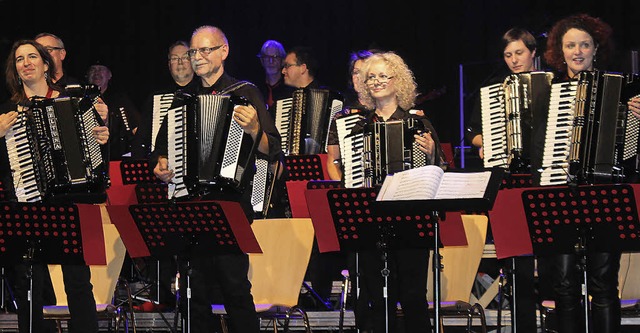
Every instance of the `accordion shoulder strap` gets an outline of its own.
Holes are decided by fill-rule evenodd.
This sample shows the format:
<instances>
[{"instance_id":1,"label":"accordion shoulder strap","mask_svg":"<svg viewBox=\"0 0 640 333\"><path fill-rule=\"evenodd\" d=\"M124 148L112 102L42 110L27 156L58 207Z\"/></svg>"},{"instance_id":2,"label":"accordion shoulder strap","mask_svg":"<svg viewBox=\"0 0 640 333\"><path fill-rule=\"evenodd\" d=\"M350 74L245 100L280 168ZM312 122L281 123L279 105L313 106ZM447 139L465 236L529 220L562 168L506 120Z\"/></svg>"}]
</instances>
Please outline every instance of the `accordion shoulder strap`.
<instances>
[{"instance_id":1,"label":"accordion shoulder strap","mask_svg":"<svg viewBox=\"0 0 640 333\"><path fill-rule=\"evenodd\" d=\"M231 85L219 92L217 93L221 95L228 94L244 86L249 85L253 85L253 84L247 81L239 81Z\"/></svg>"}]
</instances>

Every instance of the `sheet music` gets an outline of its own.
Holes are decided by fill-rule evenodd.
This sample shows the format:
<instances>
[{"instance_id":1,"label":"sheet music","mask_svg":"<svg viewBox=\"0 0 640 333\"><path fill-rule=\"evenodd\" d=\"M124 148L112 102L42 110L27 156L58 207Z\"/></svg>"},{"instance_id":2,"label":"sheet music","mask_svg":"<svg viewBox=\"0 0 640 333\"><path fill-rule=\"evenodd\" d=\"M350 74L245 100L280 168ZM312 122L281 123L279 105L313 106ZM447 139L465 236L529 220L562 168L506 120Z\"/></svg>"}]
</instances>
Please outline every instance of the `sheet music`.
<instances>
[{"instance_id":1,"label":"sheet music","mask_svg":"<svg viewBox=\"0 0 640 333\"><path fill-rule=\"evenodd\" d=\"M483 198L488 183L491 176L491 171L485 171L483 172L472 172L468 173L454 172L444 173L444 175L437 193L434 199L458 199L479 198Z\"/></svg>"},{"instance_id":2,"label":"sheet music","mask_svg":"<svg viewBox=\"0 0 640 333\"><path fill-rule=\"evenodd\" d=\"M483 198L489 181L491 177L491 171L471 172L464 173L460 172L445 172L438 166L430 165L399 172L387 176L377 197L377 201L410 200L449 199Z\"/></svg>"}]
</instances>

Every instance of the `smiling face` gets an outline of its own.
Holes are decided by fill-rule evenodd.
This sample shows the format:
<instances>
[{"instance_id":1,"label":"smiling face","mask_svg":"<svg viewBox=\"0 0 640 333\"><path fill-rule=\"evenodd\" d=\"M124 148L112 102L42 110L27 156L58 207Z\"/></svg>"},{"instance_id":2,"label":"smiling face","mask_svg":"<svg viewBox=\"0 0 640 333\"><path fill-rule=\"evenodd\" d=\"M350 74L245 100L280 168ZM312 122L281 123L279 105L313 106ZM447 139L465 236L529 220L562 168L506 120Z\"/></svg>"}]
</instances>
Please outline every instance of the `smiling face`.
<instances>
[{"instance_id":1,"label":"smiling face","mask_svg":"<svg viewBox=\"0 0 640 333\"><path fill-rule=\"evenodd\" d=\"M382 61L377 61L372 63L365 77L365 83L370 94L375 100L379 101L391 98L395 98L396 94L396 89L394 82L393 73L390 72L387 64Z\"/></svg>"},{"instance_id":2,"label":"smiling face","mask_svg":"<svg viewBox=\"0 0 640 333\"><path fill-rule=\"evenodd\" d=\"M229 49L222 36L211 29L203 29L192 36L190 46L190 50L198 50L190 58L192 68L196 75L200 77L210 85L214 83L221 76L224 71L223 63L228 55Z\"/></svg>"},{"instance_id":3,"label":"smiling face","mask_svg":"<svg viewBox=\"0 0 640 333\"><path fill-rule=\"evenodd\" d=\"M567 65L567 71L569 77L573 77L582 71L589 71L593 70L593 64L597 49L597 48L591 35L585 31L573 28L567 31L562 38L562 48L564 59Z\"/></svg>"},{"instance_id":4,"label":"smiling face","mask_svg":"<svg viewBox=\"0 0 640 333\"><path fill-rule=\"evenodd\" d=\"M15 54L15 63L17 72L21 80L26 84L31 84L39 81L40 80L45 80L45 72L47 72L49 68L48 64L46 64L36 48L32 45L28 44L24 44L17 48Z\"/></svg>"}]
</instances>

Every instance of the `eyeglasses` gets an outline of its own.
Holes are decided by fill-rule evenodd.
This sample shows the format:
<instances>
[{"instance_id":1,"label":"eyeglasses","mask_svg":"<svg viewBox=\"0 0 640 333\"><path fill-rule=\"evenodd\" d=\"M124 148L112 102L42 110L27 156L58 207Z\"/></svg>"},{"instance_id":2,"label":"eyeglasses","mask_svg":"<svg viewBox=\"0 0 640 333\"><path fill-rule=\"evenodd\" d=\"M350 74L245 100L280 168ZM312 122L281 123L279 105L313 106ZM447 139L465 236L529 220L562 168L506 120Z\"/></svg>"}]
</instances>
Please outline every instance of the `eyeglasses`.
<instances>
[{"instance_id":1,"label":"eyeglasses","mask_svg":"<svg viewBox=\"0 0 640 333\"><path fill-rule=\"evenodd\" d=\"M204 47L196 49L189 49L186 53L190 56L188 57L193 57L197 54L195 53L198 52L204 57L208 56L211 53L216 50L217 50L223 46L225 45L223 44L217 46L213 47Z\"/></svg>"},{"instance_id":2,"label":"eyeglasses","mask_svg":"<svg viewBox=\"0 0 640 333\"><path fill-rule=\"evenodd\" d=\"M294 66L300 66L300 64L291 64L285 63L284 65L283 63L283 68L286 69L287 69Z\"/></svg>"},{"instance_id":3,"label":"eyeglasses","mask_svg":"<svg viewBox=\"0 0 640 333\"><path fill-rule=\"evenodd\" d=\"M262 60L273 61L281 60L283 58L277 55L273 55L259 54L256 56Z\"/></svg>"},{"instance_id":4,"label":"eyeglasses","mask_svg":"<svg viewBox=\"0 0 640 333\"><path fill-rule=\"evenodd\" d=\"M61 47L52 47L48 46L44 48L50 53L56 50L62 50L65 48Z\"/></svg>"},{"instance_id":5,"label":"eyeglasses","mask_svg":"<svg viewBox=\"0 0 640 333\"><path fill-rule=\"evenodd\" d=\"M190 58L188 54L186 54L181 57L170 57L169 60L171 63L188 62L189 62Z\"/></svg>"},{"instance_id":6,"label":"eyeglasses","mask_svg":"<svg viewBox=\"0 0 640 333\"><path fill-rule=\"evenodd\" d=\"M378 76L372 75L370 75L364 82L365 84L370 85L374 85L376 81L380 84L387 84L390 80L394 78L393 76L388 76L384 74Z\"/></svg>"}]
</instances>

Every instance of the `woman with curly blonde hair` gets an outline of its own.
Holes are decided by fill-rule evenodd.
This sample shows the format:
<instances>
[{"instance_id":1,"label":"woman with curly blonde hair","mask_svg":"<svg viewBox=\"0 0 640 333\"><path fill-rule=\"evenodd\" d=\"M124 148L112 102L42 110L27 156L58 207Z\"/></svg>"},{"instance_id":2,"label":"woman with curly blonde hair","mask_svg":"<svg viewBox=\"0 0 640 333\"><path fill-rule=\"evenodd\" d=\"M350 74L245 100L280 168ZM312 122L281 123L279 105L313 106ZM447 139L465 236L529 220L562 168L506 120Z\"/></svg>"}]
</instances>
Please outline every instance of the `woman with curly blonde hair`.
<instances>
[{"instance_id":1,"label":"woman with curly blonde hair","mask_svg":"<svg viewBox=\"0 0 640 333\"><path fill-rule=\"evenodd\" d=\"M410 109L414 106L417 95L417 86L414 75L402 58L394 52L383 52L374 54L365 60L360 71L358 78L360 84L356 84L356 90L362 103L367 109L374 110L370 117L372 122L381 121L398 120L410 118L418 118L424 123L426 131L419 135L415 135L416 141L419 145L419 149L426 154L427 160L432 164L436 161L440 161L440 152L438 139L430 122L424 117L410 114Z\"/></svg>"},{"instance_id":2,"label":"woman with curly blonde hair","mask_svg":"<svg viewBox=\"0 0 640 333\"><path fill-rule=\"evenodd\" d=\"M417 85L413 73L401 57L392 52L375 54L366 60L363 65L360 72L359 79L362 84L359 85L358 93L366 107L373 109L377 107L376 102L376 91L374 88L376 76L372 74L382 66L386 67L386 71L388 75L388 79L393 81L392 84L396 93L395 97L400 108L407 111L413 107L417 94ZM390 81L382 82L378 80L379 84L386 84Z\"/></svg>"},{"instance_id":3,"label":"woman with curly blonde hair","mask_svg":"<svg viewBox=\"0 0 640 333\"><path fill-rule=\"evenodd\" d=\"M387 285L381 271L385 268L382 249L359 251L361 293L369 295L373 332L396 332L396 304L401 303L405 332L431 332L426 296L427 290L428 250L417 248L392 248L385 253L389 270ZM373 53L364 60L358 76L359 81L354 84L361 102L369 111L363 112L363 121L352 129L352 133L362 130L359 126L364 126L368 123L383 122L413 118L421 121L425 129L422 133L414 135L414 139L430 164L440 165L441 161L440 145L435 130L429 121L423 116L414 115L410 110L414 105L417 94L417 86L413 73L401 57L392 52Z\"/></svg>"}]
</instances>

